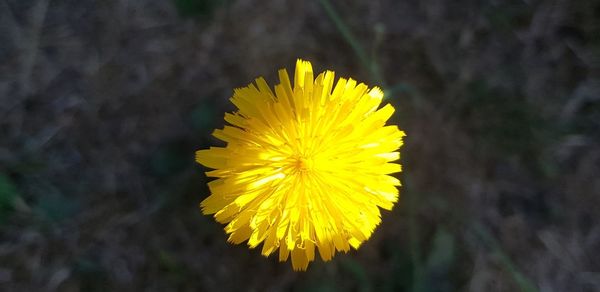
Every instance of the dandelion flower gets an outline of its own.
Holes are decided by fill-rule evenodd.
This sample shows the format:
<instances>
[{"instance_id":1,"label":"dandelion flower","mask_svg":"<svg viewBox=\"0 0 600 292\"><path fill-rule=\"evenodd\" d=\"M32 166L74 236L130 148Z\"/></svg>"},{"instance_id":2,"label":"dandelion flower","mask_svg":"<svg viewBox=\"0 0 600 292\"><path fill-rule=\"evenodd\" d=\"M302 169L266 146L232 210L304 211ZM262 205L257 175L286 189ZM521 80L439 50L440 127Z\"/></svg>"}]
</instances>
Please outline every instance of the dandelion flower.
<instances>
[{"instance_id":1,"label":"dandelion flower","mask_svg":"<svg viewBox=\"0 0 600 292\"><path fill-rule=\"evenodd\" d=\"M280 83L272 90L262 77L246 87L235 89L231 102L239 109L232 113L226 113L224 119L231 125L214 131L213 136L227 143L225 147L214 147L196 152L196 162L214 170L206 172L207 177L218 178L208 183L211 195L200 203L204 214L214 214L215 220L226 225L225 232L230 235L228 241L237 244L246 241L251 249L262 244L262 255L267 256L279 249L279 261L286 261L290 256L293 270L306 270L309 263L315 259L316 249L324 261L330 260L337 251L346 252L352 248L356 249L369 238L381 220L379 208L390 210L398 199L400 181L389 174L401 172L401 165L391 162L398 160L404 134L397 126L385 125L395 109L389 104L379 108L384 93L377 87L371 88L352 79L341 78L334 84L334 72L326 71L314 78L311 62L297 60L293 85L285 69L278 70Z\"/></svg>"}]
</instances>

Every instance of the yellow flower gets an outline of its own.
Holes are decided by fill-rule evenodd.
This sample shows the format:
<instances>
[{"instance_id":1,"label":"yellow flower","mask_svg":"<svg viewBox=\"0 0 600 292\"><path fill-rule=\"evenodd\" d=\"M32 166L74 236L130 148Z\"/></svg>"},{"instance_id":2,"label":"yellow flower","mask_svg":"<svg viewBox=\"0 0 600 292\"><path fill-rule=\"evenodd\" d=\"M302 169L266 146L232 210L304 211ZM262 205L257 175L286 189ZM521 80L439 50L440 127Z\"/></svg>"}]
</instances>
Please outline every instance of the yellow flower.
<instances>
[{"instance_id":1,"label":"yellow flower","mask_svg":"<svg viewBox=\"0 0 600 292\"><path fill-rule=\"evenodd\" d=\"M399 150L404 133L395 126L384 126L395 110L389 103L378 109L384 94L378 87L370 88L354 80L340 78L334 86L334 72L326 71L314 78L311 62L297 60L293 86L285 69L279 70L280 83L271 90L263 78L256 79L256 83L235 90L231 101L238 109L235 113L225 113L225 121L232 125L214 131L213 136L227 143L226 147L213 147L196 152L196 162L215 170L206 172L206 176L219 178L208 183L211 195L200 204L204 214L214 214L216 221L223 223L230 242L238 244L247 240L251 249L262 243L262 255L267 256L279 248L279 261L286 261L290 253L293 270L306 270L309 263L314 260L316 248L324 261L330 260L337 251L348 252L351 246L356 249L369 238L381 220L379 208L390 210L398 198L399 180L389 174L401 171L401 166L391 162L399 159Z\"/></svg>"}]
</instances>

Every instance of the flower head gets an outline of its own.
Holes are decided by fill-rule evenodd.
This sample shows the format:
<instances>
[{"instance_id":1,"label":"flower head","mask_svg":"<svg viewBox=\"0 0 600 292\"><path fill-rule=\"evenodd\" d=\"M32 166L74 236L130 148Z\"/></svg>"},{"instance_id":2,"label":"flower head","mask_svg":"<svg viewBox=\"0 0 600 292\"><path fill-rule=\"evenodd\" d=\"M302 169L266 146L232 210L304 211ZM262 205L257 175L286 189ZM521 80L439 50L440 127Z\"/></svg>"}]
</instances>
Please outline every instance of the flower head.
<instances>
[{"instance_id":1,"label":"flower head","mask_svg":"<svg viewBox=\"0 0 600 292\"><path fill-rule=\"evenodd\" d=\"M311 62L297 60L293 85L285 69L279 70L280 83L272 91L263 78L256 79L256 83L235 90L231 101L239 110L225 114L225 120L231 125L214 131L213 136L227 143L226 147L213 147L196 152L196 162L213 169L205 174L216 179L208 183L211 195L201 203L203 214L213 214L218 222L226 224L225 230L229 235L229 241L237 244L247 241L251 249L262 243L262 255L267 256L279 249L279 261L286 261L290 254L293 270L305 270L310 262L314 260L316 249L324 261L330 260L337 251L347 252L352 247L356 249L369 238L380 221L380 207L389 211L397 200L400 181L389 174L401 172L401 165L391 162L399 159L399 150L404 133L395 126L385 126L386 122L394 112L394 108L389 104L379 108L384 93L377 87L370 88L351 79L340 78L334 86L334 72L326 71L314 78Z\"/></svg>"}]
</instances>

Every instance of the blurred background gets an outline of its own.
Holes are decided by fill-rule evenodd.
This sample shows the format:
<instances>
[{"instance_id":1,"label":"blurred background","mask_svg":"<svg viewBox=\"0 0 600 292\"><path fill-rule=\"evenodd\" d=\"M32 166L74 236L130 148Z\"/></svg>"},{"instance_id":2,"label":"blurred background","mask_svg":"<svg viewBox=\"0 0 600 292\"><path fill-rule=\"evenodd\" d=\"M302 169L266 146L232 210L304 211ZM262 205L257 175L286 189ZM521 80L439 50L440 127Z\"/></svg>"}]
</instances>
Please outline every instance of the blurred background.
<instances>
[{"instance_id":1,"label":"blurred background","mask_svg":"<svg viewBox=\"0 0 600 292\"><path fill-rule=\"evenodd\" d=\"M96 1L0 0L0 291L528 291L600 291L600 64L600 1L559 0L457 1L423 0L328 1L230 0ZM263 258L258 251L228 244L222 226L199 212L198 203L208 195L204 168L194 163L194 151L218 143L209 133L224 126L223 113L234 109L228 100L233 88L244 86L260 75L275 85L277 68L292 70L297 56L312 61L317 72L332 68L339 75L385 87L387 100L398 109L393 119L408 135L402 149L401 200L391 212L382 211L383 221L371 239L360 248L324 264L319 258L305 273L293 272L289 263L278 263L277 257Z\"/></svg>"}]
</instances>

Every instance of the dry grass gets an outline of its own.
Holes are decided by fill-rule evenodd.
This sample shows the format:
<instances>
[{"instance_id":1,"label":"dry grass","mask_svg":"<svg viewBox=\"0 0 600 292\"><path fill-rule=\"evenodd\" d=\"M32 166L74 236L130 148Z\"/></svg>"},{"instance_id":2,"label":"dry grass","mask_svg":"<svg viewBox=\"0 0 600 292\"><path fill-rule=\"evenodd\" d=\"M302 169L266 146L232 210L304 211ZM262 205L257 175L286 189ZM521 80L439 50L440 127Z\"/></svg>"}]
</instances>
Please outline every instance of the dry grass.
<instances>
[{"instance_id":1,"label":"dry grass","mask_svg":"<svg viewBox=\"0 0 600 292\"><path fill-rule=\"evenodd\" d=\"M227 101L232 89L246 84L259 74L274 82L277 67L291 67L296 57L309 58L318 69L335 68L339 75L374 80L318 1L237 0L203 6L179 15L175 4L187 1L32 1L0 0L0 179L0 291L77 291L266 290L513 291L527 288L528 283L541 291L600 291L600 179L600 79L600 3L596 1L432 1L348 1L331 3L370 56L374 55L389 88L396 88L389 99L399 110L395 120L409 133L403 153L403 196L397 208L383 215L384 221L372 239L357 252L335 258L332 263L317 263L306 273L293 273L289 267L243 246L229 246L219 225L198 212L197 203L206 196L204 170L193 163L193 151L216 142L209 137L210 129L222 126L222 112L231 108Z\"/></svg>"}]
</instances>

